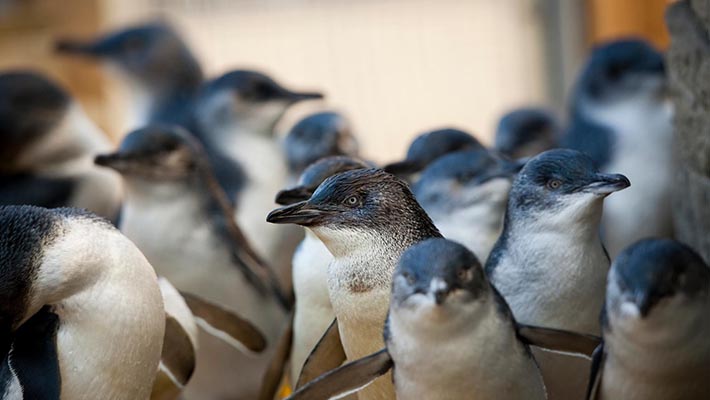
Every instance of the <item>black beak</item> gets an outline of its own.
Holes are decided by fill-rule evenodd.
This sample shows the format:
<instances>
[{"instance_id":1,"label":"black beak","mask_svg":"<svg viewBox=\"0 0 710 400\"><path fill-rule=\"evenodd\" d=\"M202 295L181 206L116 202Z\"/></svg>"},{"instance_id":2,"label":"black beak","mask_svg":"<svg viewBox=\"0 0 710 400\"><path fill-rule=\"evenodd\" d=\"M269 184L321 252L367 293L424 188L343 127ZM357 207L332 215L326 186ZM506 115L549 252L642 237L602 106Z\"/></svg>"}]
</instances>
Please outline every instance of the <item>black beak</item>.
<instances>
[{"instance_id":1,"label":"black beak","mask_svg":"<svg viewBox=\"0 0 710 400\"><path fill-rule=\"evenodd\" d=\"M642 318L646 318L651 309L656 302L656 298L649 292L639 292L634 297L634 302L638 308Z\"/></svg>"},{"instance_id":2,"label":"black beak","mask_svg":"<svg viewBox=\"0 0 710 400\"><path fill-rule=\"evenodd\" d=\"M599 173L594 181L584 187L583 191L589 192L601 195L607 195L617 191L623 190L631 185L627 177L620 174L603 174Z\"/></svg>"},{"instance_id":3,"label":"black beak","mask_svg":"<svg viewBox=\"0 0 710 400\"><path fill-rule=\"evenodd\" d=\"M124 164L126 160L120 153L111 153L107 154L101 154L96 156L94 160L94 164L101 166L116 169L120 169L120 164Z\"/></svg>"},{"instance_id":4,"label":"black beak","mask_svg":"<svg viewBox=\"0 0 710 400\"><path fill-rule=\"evenodd\" d=\"M323 217L325 213L322 211L314 208L306 201L302 201L294 204L279 208L270 212L266 219L267 222L278 224L295 224L305 226L310 226L316 223L319 219Z\"/></svg>"},{"instance_id":5,"label":"black beak","mask_svg":"<svg viewBox=\"0 0 710 400\"><path fill-rule=\"evenodd\" d=\"M284 97L291 102L294 103L307 100L311 100L324 99L324 94L317 92L294 92L286 90L284 92Z\"/></svg>"},{"instance_id":6,"label":"black beak","mask_svg":"<svg viewBox=\"0 0 710 400\"><path fill-rule=\"evenodd\" d=\"M276 203L282 205L288 205L304 201L309 199L313 192L312 190L302 186L298 186L290 189L283 190L277 193L275 200Z\"/></svg>"},{"instance_id":7,"label":"black beak","mask_svg":"<svg viewBox=\"0 0 710 400\"><path fill-rule=\"evenodd\" d=\"M103 55L103 47L100 46L101 42L86 42L70 39L60 39L55 42L55 51L66 54L98 57Z\"/></svg>"},{"instance_id":8,"label":"black beak","mask_svg":"<svg viewBox=\"0 0 710 400\"><path fill-rule=\"evenodd\" d=\"M405 160L403 161L397 162L386 165L383 168L384 171L398 176L406 175L410 175L420 171L425 167L420 163L413 160Z\"/></svg>"},{"instance_id":9,"label":"black beak","mask_svg":"<svg viewBox=\"0 0 710 400\"><path fill-rule=\"evenodd\" d=\"M437 305L442 305L448 296L450 290L446 289L441 289L443 290L435 290L434 295L435 301Z\"/></svg>"}]
</instances>

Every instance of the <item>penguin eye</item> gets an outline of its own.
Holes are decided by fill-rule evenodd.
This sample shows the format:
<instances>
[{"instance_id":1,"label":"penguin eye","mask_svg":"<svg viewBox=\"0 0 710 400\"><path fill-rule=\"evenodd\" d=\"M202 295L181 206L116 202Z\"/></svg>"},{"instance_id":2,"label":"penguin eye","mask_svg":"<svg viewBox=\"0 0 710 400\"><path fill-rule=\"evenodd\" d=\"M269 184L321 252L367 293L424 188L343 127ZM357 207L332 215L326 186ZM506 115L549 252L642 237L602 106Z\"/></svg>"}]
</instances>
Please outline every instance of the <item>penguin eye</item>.
<instances>
[{"instance_id":1,"label":"penguin eye","mask_svg":"<svg viewBox=\"0 0 710 400\"><path fill-rule=\"evenodd\" d=\"M350 196L345 199L344 203L349 206L354 206L360 203L359 198L355 195L351 196Z\"/></svg>"},{"instance_id":2,"label":"penguin eye","mask_svg":"<svg viewBox=\"0 0 710 400\"><path fill-rule=\"evenodd\" d=\"M559 180L555 179L552 179L547 182L547 187L550 189L554 190L559 188L562 184L563 183Z\"/></svg>"},{"instance_id":3,"label":"penguin eye","mask_svg":"<svg viewBox=\"0 0 710 400\"><path fill-rule=\"evenodd\" d=\"M472 277L472 274L470 269L461 269L457 271L457 276L460 281L465 282L469 281Z\"/></svg>"},{"instance_id":4,"label":"penguin eye","mask_svg":"<svg viewBox=\"0 0 710 400\"><path fill-rule=\"evenodd\" d=\"M413 285L415 282L415 277L408 272L403 272L402 275L405 279L409 285Z\"/></svg>"}]
</instances>

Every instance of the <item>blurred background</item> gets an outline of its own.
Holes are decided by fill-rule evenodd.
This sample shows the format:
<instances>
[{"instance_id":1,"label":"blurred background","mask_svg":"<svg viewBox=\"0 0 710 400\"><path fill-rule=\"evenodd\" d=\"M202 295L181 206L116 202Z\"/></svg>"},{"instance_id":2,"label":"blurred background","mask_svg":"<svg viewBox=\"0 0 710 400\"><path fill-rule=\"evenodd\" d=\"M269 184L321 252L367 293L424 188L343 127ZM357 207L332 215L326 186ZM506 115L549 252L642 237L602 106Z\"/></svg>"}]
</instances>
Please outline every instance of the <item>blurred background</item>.
<instances>
[{"instance_id":1,"label":"blurred background","mask_svg":"<svg viewBox=\"0 0 710 400\"><path fill-rule=\"evenodd\" d=\"M474 132L485 144L490 142L499 115L513 107L532 104L549 107L562 115L564 101L585 54L597 42L630 35L644 37L663 50L669 42L662 15L668 0L244 0L0 0L0 69L30 67L56 78L75 95L91 116L116 142L125 132L126 89L112 76L91 61L55 55L52 42L58 37L88 38L130 24L164 18L178 29L199 58L208 77L236 67L246 67L264 71L290 88L322 90L327 96L326 102L293 107L280 123L279 131L285 131L301 116L317 107L343 111L353 122L365 156L382 163L403 154L412 137L424 130L450 125Z\"/></svg>"}]
</instances>

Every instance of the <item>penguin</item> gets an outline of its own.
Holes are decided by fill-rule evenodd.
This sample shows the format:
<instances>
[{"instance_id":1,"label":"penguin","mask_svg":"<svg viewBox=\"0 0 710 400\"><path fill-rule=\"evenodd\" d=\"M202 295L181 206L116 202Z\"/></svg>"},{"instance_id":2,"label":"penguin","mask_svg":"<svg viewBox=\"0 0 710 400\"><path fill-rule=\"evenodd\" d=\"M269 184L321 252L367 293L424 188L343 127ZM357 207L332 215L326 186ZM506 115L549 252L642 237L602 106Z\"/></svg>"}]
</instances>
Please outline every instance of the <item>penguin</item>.
<instances>
[{"instance_id":1,"label":"penguin","mask_svg":"<svg viewBox=\"0 0 710 400\"><path fill-rule=\"evenodd\" d=\"M209 155L219 151L228 159L241 165L245 179L243 186L234 194L237 220L258 252L265 255L270 263L276 266L282 281L290 283L290 252L283 249L296 247L300 236L291 241L294 232L285 228L266 224L262 218L273 208L273 196L287 184L288 172L281 144L275 135L274 128L279 119L291 105L301 101L321 99L324 95L314 92L298 92L289 90L262 73L248 70L234 70L206 83L201 90L195 103L190 129L200 139Z\"/></svg>"},{"instance_id":2,"label":"penguin","mask_svg":"<svg viewBox=\"0 0 710 400\"><path fill-rule=\"evenodd\" d=\"M595 400L622 399L634 400L687 399L705 399L710 391L710 383L707 378L710 368L710 349L707 338L710 333L710 323L707 317L710 310L710 269L700 256L687 246L670 239L645 239L623 250L614 261L608 275L606 300L602 316L603 342L595 352L588 399Z\"/></svg>"},{"instance_id":3,"label":"penguin","mask_svg":"<svg viewBox=\"0 0 710 400\"><path fill-rule=\"evenodd\" d=\"M545 387L540 372L529 347L529 333L543 334L558 341L557 350L581 351L589 355L600 338L577 336L568 333L518 325L504 299L488 281L476 256L460 244L440 238L432 238L414 245L403 253L394 274L391 300L384 332L386 348L320 377L293 394L292 400L334 398L350 390L357 390L392 368L397 399L463 399L476 398L513 400L546 399Z\"/></svg>"},{"instance_id":4,"label":"penguin","mask_svg":"<svg viewBox=\"0 0 710 400\"><path fill-rule=\"evenodd\" d=\"M93 157L98 152L107 151L111 146L107 138L86 115L82 109L63 88L39 73L27 70L0 72L0 156L0 205L34 205L44 207L75 207L88 209L104 217L115 220L119 211L122 188L119 175L94 166Z\"/></svg>"},{"instance_id":5,"label":"penguin","mask_svg":"<svg viewBox=\"0 0 710 400\"><path fill-rule=\"evenodd\" d=\"M0 370L0 391L3 399L76 399L103 398L132 400L149 398L160 359L165 327L165 312L155 272L138 248L106 220L86 211L69 208L48 209L34 206L0 206L0 259L2 278L0 322L2 326L2 366Z\"/></svg>"},{"instance_id":6,"label":"penguin","mask_svg":"<svg viewBox=\"0 0 710 400\"><path fill-rule=\"evenodd\" d=\"M117 152L98 156L95 163L118 170L124 178L126 191L120 228L144 253L159 273L169 279L178 289L192 293L237 312L257 327L271 343L277 338L286 320L287 297L272 271L251 247L233 218L233 210L211 172L208 160L198 141L182 128L171 125L152 125L127 134ZM270 355L268 350L254 359L227 347L212 335L201 335L195 375L185 390L185 396L191 398L254 398L260 379ZM198 320L198 324L205 333L213 333L214 329ZM244 372L235 376L232 371L236 368Z\"/></svg>"},{"instance_id":7,"label":"penguin","mask_svg":"<svg viewBox=\"0 0 710 400\"><path fill-rule=\"evenodd\" d=\"M429 238L441 236L431 220L416 201L406 183L395 176L378 169L369 168L347 171L327 178L307 200L274 210L267 217L267 221L274 223L292 223L307 227L323 242L334 258L328 267L327 283L330 300L337 320L333 325L340 336L345 355L350 362L383 348L382 331L388 308L393 271L402 252L411 245ZM357 395L361 400L394 398L394 390L390 378L380 378Z\"/></svg>"},{"instance_id":8,"label":"penguin","mask_svg":"<svg viewBox=\"0 0 710 400\"><path fill-rule=\"evenodd\" d=\"M94 40L59 39L56 43L56 50L62 54L83 56L105 62L119 77L129 90L131 97L130 103L133 107L126 129L133 129L155 122L182 124L188 123L192 103L204 80L202 69L198 61L182 38L170 25L162 21L157 21L131 26L104 34Z\"/></svg>"},{"instance_id":9,"label":"penguin","mask_svg":"<svg viewBox=\"0 0 710 400\"><path fill-rule=\"evenodd\" d=\"M334 259L326 247L314 233L306 228L305 237L298 246L292 258L292 272L295 303L293 330L293 342L290 355L291 370L290 380L294 385L298 380L301 369L307 358L335 317L328 294L327 273L328 265ZM325 157L307 167L301 176L297 186L279 192L275 200L278 204L287 205L308 200L319 185L330 176L350 170L370 168L368 164L358 159L344 156Z\"/></svg>"},{"instance_id":10,"label":"penguin","mask_svg":"<svg viewBox=\"0 0 710 400\"><path fill-rule=\"evenodd\" d=\"M494 148L500 153L512 159L518 159L532 157L544 151L560 147L561 127L555 116L549 111L538 108L519 108L508 112L502 116L497 125L494 142Z\"/></svg>"},{"instance_id":11,"label":"penguin","mask_svg":"<svg viewBox=\"0 0 710 400\"><path fill-rule=\"evenodd\" d=\"M509 196L503 230L486 263L486 272L493 285L499 290L510 306L516 319L522 323L592 335L600 335L598 316L604 301L605 280L609 265L609 258L599 236L599 227L604 199L611 194L628 187L631 183L624 175L599 173L591 158L577 151L565 149L557 149L544 152L528 161L514 180ZM588 367L588 360L576 359L567 360L555 354L536 352L551 398L583 398Z\"/></svg>"},{"instance_id":12,"label":"penguin","mask_svg":"<svg viewBox=\"0 0 710 400\"><path fill-rule=\"evenodd\" d=\"M330 156L357 156L359 149L358 141L353 134L350 122L341 114L329 111L310 114L295 124L288 133L284 141L284 149L290 175L290 180L296 181L307 167L321 159Z\"/></svg>"},{"instance_id":13,"label":"penguin","mask_svg":"<svg viewBox=\"0 0 710 400\"><path fill-rule=\"evenodd\" d=\"M594 49L576 84L571 103L571 121L563 140L564 146L587 153L603 172L617 171L626 175L635 186L606 201L602 229L605 244L613 257L622 249L640 239L651 236L672 237L671 194L673 175L672 144L672 105L667 98L667 81L663 56L644 40L624 39L603 44Z\"/></svg>"},{"instance_id":14,"label":"penguin","mask_svg":"<svg viewBox=\"0 0 710 400\"><path fill-rule=\"evenodd\" d=\"M481 260L486 260L495 243L502 232L504 215L513 178L521 165L499 158L485 149L454 152L440 157L423 170L417 182L412 185L412 190L418 202L432 219L439 230L445 237L464 245Z\"/></svg>"},{"instance_id":15,"label":"penguin","mask_svg":"<svg viewBox=\"0 0 710 400\"><path fill-rule=\"evenodd\" d=\"M422 170L433 161L447 153L464 150L476 150L485 148L473 135L458 129L449 128L443 128L425 132L417 136L410 145L405 159L401 161L388 164L383 167L384 171L403 177L411 177Z\"/></svg>"}]
</instances>

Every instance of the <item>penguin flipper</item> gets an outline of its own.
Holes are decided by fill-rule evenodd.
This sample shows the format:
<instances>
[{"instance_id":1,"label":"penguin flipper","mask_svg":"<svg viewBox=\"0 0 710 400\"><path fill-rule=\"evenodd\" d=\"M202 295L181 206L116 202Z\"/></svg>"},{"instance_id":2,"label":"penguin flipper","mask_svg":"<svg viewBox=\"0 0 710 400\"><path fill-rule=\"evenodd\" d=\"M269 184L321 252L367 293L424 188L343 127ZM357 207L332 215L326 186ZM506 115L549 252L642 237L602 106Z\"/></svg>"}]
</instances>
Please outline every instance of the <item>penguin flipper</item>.
<instances>
[{"instance_id":1,"label":"penguin flipper","mask_svg":"<svg viewBox=\"0 0 710 400\"><path fill-rule=\"evenodd\" d=\"M604 345L602 341L593 353L589 384L587 391L587 400L597 400L599 396L599 392L601 387L601 380L602 380L605 357L604 352Z\"/></svg>"},{"instance_id":2,"label":"penguin flipper","mask_svg":"<svg viewBox=\"0 0 710 400\"><path fill-rule=\"evenodd\" d=\"M293 335L293 327L294 313L292 312L288 322L288 326L277 343L275 352L272 358L262 381L262 386L260 391L259 400L273 400L276 395L283 378L286 369L286 365L289 361L291 352Z\"/></svg>"},{"instance_id":3,"label":"penguin flipper","mask_svg":"<svg viewBox=\"0 0 710 400\"><path fill-rule=\"evenodd\" d=\"M297 389L309 382L325 373L341 366L346 359L345 353L340 336L337 319L334 320L309 355L304 364L295 388Z\"/></svg>"},{"instance_id":4,"label":"penguin flipper","mask_svg":"<svg viewBox=\"0 0 710 400\"><path fill-rule=\"evenodd\" d=\"M290 396L286 400L315 400L341 398L346 395L357 392L368 385L376 379L389 371L393 365L393 361L386 348L368 356L344 365L319 377L305 385Z\"/></svg>"},{"instance_id":5,"label":"penguin flipper","mask_svg":"<svg viewBox=\"0 0 710 400\"><path fill-rule=\"evenodd\" d=\"M525 343L548 350L575 355L582 356L589 359L602 340L598 336L583 334L557 329L540 327L522 324L518 324L518 334Z\"/></svg>"},{"instance_id":6,"label":"penguin flipper","mask_svg":"<svg viewBox=\"0 0 710 400\"><path fill-rule=\"evenodd\" d=\"M192 294L180 291L180 293L193 314L197 325L205 332L222 340L226 343L242 351L257 353L261 352L265 349L267 344L266 339L262 333L251 323L219 305L209 302Z\"/></svg>"},{"instance_id":7,"label":"penguin flipper","mask_svg":"<svg viewBox=\"0 0 710 400\"><path fill-rule=\"evenodd\" d=\"M10 353L4 361L1 369L6 370L12 374L21 388L22 399L51 400L59 400L61 391L61 378L56 344L57 334L60 322L58 316L51 311L49 307L45 306L21 326L15 333ZM5 384L13 384L6 381ZM4 386L0 382L0 387Z\"/></svg>"},{"instance_id":8,"label":"penguin flipper","mask_svg":"<svg viewBox=\"0 0 710 400\"><path fill-rule=\"evenodd\" d=\"M196 361L195 349L189 335L182 325L173 317L166 313L166 321L164 339L159 368L153 386L150 398L152 400L174 399L178 397L194 372Z\"/></svg>"}]
</instances>

